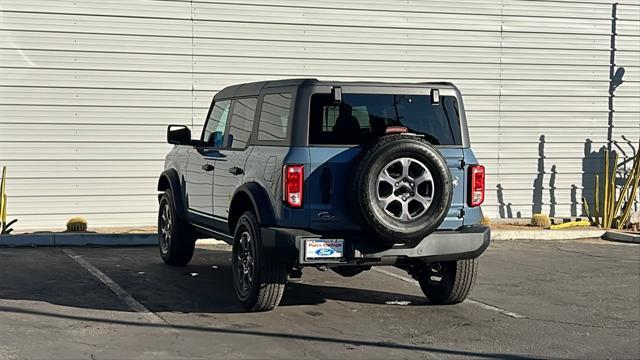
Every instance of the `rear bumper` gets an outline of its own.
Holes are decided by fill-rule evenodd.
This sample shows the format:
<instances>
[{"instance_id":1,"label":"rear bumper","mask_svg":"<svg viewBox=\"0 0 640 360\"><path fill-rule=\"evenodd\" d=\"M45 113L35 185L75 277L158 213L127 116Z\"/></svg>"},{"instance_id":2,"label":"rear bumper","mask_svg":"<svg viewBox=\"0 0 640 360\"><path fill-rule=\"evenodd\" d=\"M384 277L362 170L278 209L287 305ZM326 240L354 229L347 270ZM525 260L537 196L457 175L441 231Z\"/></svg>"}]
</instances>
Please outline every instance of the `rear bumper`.
<instances>
[{"instance_id":1,"label":"rear bumper","mask_svg":"<svg viewBox=\"0 0 640 360\"><path fill-rule=\"evenodd\" d=\"M404 246L383 247L371 245L372 241L353 234L327 234L319 235L304 230L280 228L263 228L261 233L263 245L270 254L279 258L284 261L302 265L385 265L401 264L416 259L422 259L426 261L449 261L475 258L481 255L490 244L490 227L482 225L474 225L455 231L438 231L431 234L412 247ZM312 239L343 239L345 245L344 258L333 260L305 260L304 255L304 241Z\"/></svg>"}]
</instances>

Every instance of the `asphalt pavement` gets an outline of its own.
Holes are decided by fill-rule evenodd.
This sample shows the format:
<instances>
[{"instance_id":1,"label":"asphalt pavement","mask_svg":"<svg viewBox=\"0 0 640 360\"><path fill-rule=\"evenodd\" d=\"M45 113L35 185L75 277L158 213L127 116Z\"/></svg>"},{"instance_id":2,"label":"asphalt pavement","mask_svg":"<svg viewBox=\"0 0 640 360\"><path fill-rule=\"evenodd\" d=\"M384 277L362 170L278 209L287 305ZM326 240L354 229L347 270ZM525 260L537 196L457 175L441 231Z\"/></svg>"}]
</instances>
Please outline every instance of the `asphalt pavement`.
<instances>
[{"instance_id":1,"label":"asphalt pavement","mask_svg":"<svg viewBox=\"0 0 640 360\"><path fill-rule=\"evenodd\" d=\"M0 359L47 358L125 359L222 358L299 358L426 359L467 358L640 358L640 245L594 240L565 241L495 241L480 260L479 279L467 302L451 306L434 306L426 304L419 288L400 270L389 267L367 272L352 278L343 278L333 272L305 269L303 283L289 283L281 306L270 313L245 313L236 302L231 281L229 248L225 246L199 246L189 267L177 268L163 265L155 247L99 248L78 247L18 248L0 248Z\"/></svg>"}]
</instances>

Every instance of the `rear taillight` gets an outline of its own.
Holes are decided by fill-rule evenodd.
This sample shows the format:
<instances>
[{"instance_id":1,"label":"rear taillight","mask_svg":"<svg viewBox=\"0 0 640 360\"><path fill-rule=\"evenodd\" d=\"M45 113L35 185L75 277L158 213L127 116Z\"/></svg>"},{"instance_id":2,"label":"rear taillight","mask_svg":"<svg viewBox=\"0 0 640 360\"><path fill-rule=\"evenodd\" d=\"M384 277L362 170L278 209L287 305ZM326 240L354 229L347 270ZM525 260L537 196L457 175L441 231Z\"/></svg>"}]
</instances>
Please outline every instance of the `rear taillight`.
<instances>
[{"instance_id":1,"label":"rear taillight","mask_svg":"<svg viewBox=\"0 0 640 360\"><path fill-rule=\"evenodd\" d=\"M302 201L304 178L304 165L285 165L283 168L283 191L284 201L290 206L296 208L302 207Z\"/></svg>"},{"instance_id":2,"label":"rear taillight","mask_svg":"<svg viewBox=\"0 0 640 360\"><path fill-rule=\"evenodd\" d=\"M485 190L485 170L484 166L480 165L470 165L469 168L469 182L468 205L474 207L478 206L482 204L484 200Z\"/></svg>"}]
</instances>

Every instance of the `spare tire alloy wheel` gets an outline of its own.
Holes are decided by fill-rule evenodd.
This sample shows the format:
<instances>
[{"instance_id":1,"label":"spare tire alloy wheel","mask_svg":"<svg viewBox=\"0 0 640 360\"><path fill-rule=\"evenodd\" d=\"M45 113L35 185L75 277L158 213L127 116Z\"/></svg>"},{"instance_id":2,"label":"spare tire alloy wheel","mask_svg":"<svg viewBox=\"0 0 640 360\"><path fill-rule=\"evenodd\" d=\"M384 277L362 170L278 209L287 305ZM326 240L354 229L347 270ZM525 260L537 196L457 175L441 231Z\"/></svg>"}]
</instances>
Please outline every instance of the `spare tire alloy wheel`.
<instances>
[{"instance_id":1,"label":"spare tire alloy wheel","mask_svg":"<svg viewBox=\"0 0 640 360\"><path fill-rule=\"evenodd\" d=\"M447 163L438 150L419 136L398 134L381 137L365 150L362 158L355 171L351 193L354 210L360 219L361 227L374 238L380 240L388 245L400 243L411 245L421 240L436 230L444 220L449 210L453 195L451 176Z\"/></svg>"},{"instance_id":2,"label":"spare tire alloy wheel","mask_svg":"<svg viewBox=\"0 0 640 360\"><path fill-rule=\"evenodd\" d=\"M419 160L407 157L404 157L393 160L385 166L378 176L377 187L370 190L375 191L379 206L391 217L402 222L408 222L421 216L427 211L432 202L435 190L433 176L424 163Z\"/></svg>"}]
</instances>

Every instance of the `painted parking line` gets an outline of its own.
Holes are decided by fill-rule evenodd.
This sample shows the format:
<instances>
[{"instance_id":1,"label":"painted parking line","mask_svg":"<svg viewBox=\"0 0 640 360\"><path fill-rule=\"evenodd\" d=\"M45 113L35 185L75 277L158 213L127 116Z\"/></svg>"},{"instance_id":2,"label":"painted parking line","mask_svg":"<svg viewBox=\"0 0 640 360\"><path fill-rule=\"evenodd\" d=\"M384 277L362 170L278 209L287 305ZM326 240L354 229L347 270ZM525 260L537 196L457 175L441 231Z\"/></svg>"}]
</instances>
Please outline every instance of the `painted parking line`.
<instances>
[{"instance_id":1,"label":"painted parking line","mask_svg":"<svg viewBox=\"0 0 640 360\"><path fill-rule=\"evenodd\" d=\"M476 305L487 310L494 311L513 318L526 318L526 316L497 307L477 300L470 299L466 299L465 302Z\"/></svg>"},{"instance_id":2,"label":"painted parking line","mask_svg":"<svg viewBox=\"0 0 640 360\"><path fill-rule=\"evenodd\" d=\"M479 301L467 298L464 302L475 305L487 310L495 312L514 318L526 318L526 316L513 312ZM389 271L374 267L373 270L383 274L397 279L411 284L420 287L419 283L415 280Z\"/></svg>"},{"instance_id":3,"label":"painted parking line","mask_svg":"<svg viewBox=\"0 0 640 360\"><path fill-rule=\"evenodd\" d=\"M113 293L133 310L140 314L149 322L157 324L168 324L161 317L152 312L128 293L112 279L90 263L80 255L76 254L72 249L63 249L62 251L77 263L84 268L96 278L110 289Z\"/></svg>"}]
</instances>

